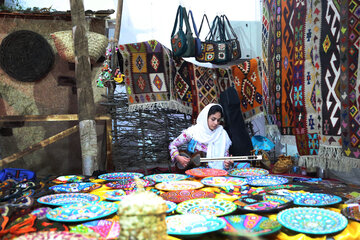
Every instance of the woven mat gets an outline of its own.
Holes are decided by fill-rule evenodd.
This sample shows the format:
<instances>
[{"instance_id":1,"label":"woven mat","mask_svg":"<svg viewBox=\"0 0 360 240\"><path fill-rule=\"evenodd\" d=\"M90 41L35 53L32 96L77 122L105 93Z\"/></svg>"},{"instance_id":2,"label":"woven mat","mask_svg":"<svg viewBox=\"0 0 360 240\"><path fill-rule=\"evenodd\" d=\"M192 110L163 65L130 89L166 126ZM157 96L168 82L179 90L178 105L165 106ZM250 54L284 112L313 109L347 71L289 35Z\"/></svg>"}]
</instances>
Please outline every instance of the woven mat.
<instances>
[{"instance_id":1,"label":"woven mat","mask_svg":"<svg viewBox=\"0 0 360 240\"><path fill-rule=\"evenodd\" d=\"M186 61L181 58L175 58L174 61L175 70L171 83L172 88L171 95L172 100L176 102L179 111L190 114L192 114L194 100L193 95L194 93L192 85L194 84L193 79L194 81L194 65L191 63Z\"/></svg>"},{"instance_id":2,"label":"woven mat","mask_svg":"<svg viewBox=\"0 0 360 240\"><path fill-rule=\"evenodd\" d=\"M262 86L262 82L259 76L258 66L258 62L255 58L244 62L240 64L231 66L231 68L234 80L234 84L235 88L238 93L240 100L241 106L241 110L243 114L245 120L249 120L259 114L263 113L264 109L263 104L263 98L262 93L263 91Z\"/></svg>"},{"instance_id":3,"label":"woven mat","mask_svg":"<svg viewBox=\"0 0 360 240\"><path fill-rule=\"evenodd\" d=\"M171 102L170 96L169 94L171 89L170 82L171 78L170 53L163 45L155 40L150 40L150 41L121 45L119 45L119 51L123 58L124 71L126 88L128 97L129 111L134 111L142 109L152 109L157 107L180 110L175 102Z\"/></svg>"},{"instance_id":4,"label":"woven mat","mask_svg":"<svg viewBox=\"0 0 360 240\"><path fill-rule=\"evenodd\" d=\"M342 8L347 14L342 14L342 16L347 24L350 18L350 23L347 27L348 31L344 33L342 32L340 44L341 64L342 67L340 75L340 82L341 108L341 129L342 145L345 156L358 159L360 158L360 115L359 111L360 97L359 87L360 73L358 72L359 60L359 33L357 27L360 22L359 20L360 16L359 11L355 10L360 6L358 0L349 5L342 4Z\"/></svg>"}]
</instances>

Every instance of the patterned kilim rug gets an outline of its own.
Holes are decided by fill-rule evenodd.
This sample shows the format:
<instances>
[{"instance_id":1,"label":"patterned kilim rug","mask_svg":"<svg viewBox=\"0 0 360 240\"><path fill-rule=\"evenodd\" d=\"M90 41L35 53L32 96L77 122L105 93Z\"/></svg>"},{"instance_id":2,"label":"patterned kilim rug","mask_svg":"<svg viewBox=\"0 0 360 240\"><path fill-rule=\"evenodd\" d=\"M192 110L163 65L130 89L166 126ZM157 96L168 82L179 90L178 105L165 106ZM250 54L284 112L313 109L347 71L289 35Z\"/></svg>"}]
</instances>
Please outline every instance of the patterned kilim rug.
<instances>
[{"instance_id":1,"label":"patterned kilim rug","mask_svg":"<svg viewBox=\"0 0 360 240\"><path fill-rule=\"evenodd\" d=\"M341 122L340 117L341 104L340 93L340 74L341 70L340 59L340 51L339 44L341 28L340 23L340 11L338 1L334 0L329 1L325 0L321 0L321 21L320 46L319 50L320 56L320 67L321 71L320 80L320 84L322 103L320 107L321 111L321 128L319 161L327 163L328 166L332 164L331 168L339 168L335 166L341 158L341 130L340 126Z\"/></svg>"},{"instance_id":2,"label":"patterned kilim rug","mask_svg":"<svg viewBox=\"0 0 360 240\"><path fill-rule=\"evenodd\" d=\"M169 94L171 90L170 80L172 79L171 70L170 51L160 43L155 40L150 40L150 41L121 45L118 48L123 59L126 89L128 97L129 111L133 111L141 109L152 109L156 107L179 110L179 111L188 113L188 110L184 110L181 105L171 99Z\"/></svg>"},{"instance_id":3,"label":"patterned kilim rug","mask_svg":"<svg viewBox=\"0 0 360 240\"><path fill-rule=\"evenodd\" d=\"M173 76L171 80L171 90L170 94L172 100L176 102L178 109L187 114L192 114L193 107L197 106L197 103L193 102L195 98L193 96L195 93L193 85L194 85L194 65L191 63L186 61L181 58L175 58L174 61L174 68L173 72L174 72Z\"/></svg>"},{"instance_id":4,"label":"patterned kilim rug","mask_svg":"<svg viewBox=\"0 0 360 240\"><path fill-rule=\"evenodd\" d=\"M306 33L311 33L311 24L305 24L307 15L309 20L312 16L307 14L307 1L303 1L299 2L296 2L293 10L295 14L294 15L293 22L292 26L295 32L294 37L294 54L294 66L293 89L293 94L292 92L294 107L295 131L294 134L295 134L298 151L300 155L308 155L310 154L308 133L307 128L307 109L305 105L305 91L310 89L304 89L312 84L312 80L310 76L312 72L310 68L306 68L305 63L305 42L312 41L310 37L305 38L305 29L309 31ZM305 83L305 73L307 78ZM307 48L306 51L307 51L312 48Z\"/></svg>"},{"instance_id":5,"label":"patterned kilim rug","mask_svg":"<svg viewBox=\"0 0 360 240\"><path fill-rule=\"evenodd\" d=\"M216 84L218 92L217 91L217 96L218 100L220 98L220 94L223 92L232 85L233 81L233 77L231 73L231 69L229 68L217 68L213 70L215 70L217 77Z\"/></svg>"},{"instance_id":6,"label":"patterned kilim rug","mask_svg":"<svg viewBox=\"0 0 360 240\"><path fill-rule=\"evenodd\" d=\"M194 65L193 70L194 68L194 88L195 92L192 96L197 99L194 101L194 105L196 104L193 109L193 114L192 119L196 119L198 114L204 107L210 103L218 103L218 86L215 84L218 79L216 69L212 68L202 67Z\"/></svg>"},{"instance_id":7,"label":"patterned kilim rug","mask_svg":"<svg viewBox=\"0 0 360 240\"><path fill-rule=\"evenodd\" d=\"M360 166L359 160L360 156L360 119L359 106L360 102L359 93L360 92L359 85L359 55L360 36L359 29L360 8L359 1L350 1L346 5L347 1L343 1L341 5L341 30L340 44L341 64L340 83L341 107L341 128L342 146L345 157L344 161L349 162L349 168L359 168Z\"/></svg>"},{"instance_id":8,"label":"patterned kilim rug","mask_svg":"<svg viewBox=\"0 0 360 240\"><path fill-rule=\"evenodd\" d=\"M242 112L245 120L250 120L260 114L263 114L264 110L263 103L263 98L262 93L263 91L262 86L262 82L259 76L258 65L258 60L254 58L244 62L240 64L231 66L233 76L234 80L234 84L235 88L238 93L240 99L241 107Z\"/></svg>"},{"instance_id":9,"label":"patterned kilim rug","mask_svg":"<svg viewBox=\"0 0 360 240\"><path fill-rule=\"evenodd\" d=\"M294 111L294 100L292 94L294 91L294 80L295 76L294 72L295 58L295 53L300 53L303 49L297 49L295 37L296 31L293 26L294 18L298 17L295 11L297 3L302 5L303 1L297 1L294 0L290 1L276 1L276 21L274 24L276 31L275 56L275 93L276 115L278 122L280 122L280 130L283 135L294 135L295 114Z\"/></svg>"}]
</instances>

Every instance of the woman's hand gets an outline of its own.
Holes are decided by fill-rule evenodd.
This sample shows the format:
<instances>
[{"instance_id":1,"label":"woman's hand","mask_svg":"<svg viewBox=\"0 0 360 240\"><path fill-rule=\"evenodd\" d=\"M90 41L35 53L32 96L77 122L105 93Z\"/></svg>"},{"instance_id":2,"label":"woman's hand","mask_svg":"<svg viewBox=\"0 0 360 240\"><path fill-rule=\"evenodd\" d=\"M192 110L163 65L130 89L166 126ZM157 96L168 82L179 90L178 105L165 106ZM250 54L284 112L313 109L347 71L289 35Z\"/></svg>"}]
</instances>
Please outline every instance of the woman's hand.
<instances>
[{"instance_id":1,"label":"woman's hand","mask_svg":"<svg viewBox=\"0 0 360 240\"><path fill-rule=\"evenodd\" d=\"M189 164L190 160L191 159L184 156L178 155L177 157L176 155L176 160L184 167L185 167Z\"/></svg>"},{"instance_id":2,"label":"woman's hand","mask_svg":"<svg viewBox=\"0 0 360 240\"><path fill-rule=\"evenodd\" d=\"M225 159L224 164L225 169L228 169L233 166L233 160L226 160Z\"/></svg>"}]
</instances>

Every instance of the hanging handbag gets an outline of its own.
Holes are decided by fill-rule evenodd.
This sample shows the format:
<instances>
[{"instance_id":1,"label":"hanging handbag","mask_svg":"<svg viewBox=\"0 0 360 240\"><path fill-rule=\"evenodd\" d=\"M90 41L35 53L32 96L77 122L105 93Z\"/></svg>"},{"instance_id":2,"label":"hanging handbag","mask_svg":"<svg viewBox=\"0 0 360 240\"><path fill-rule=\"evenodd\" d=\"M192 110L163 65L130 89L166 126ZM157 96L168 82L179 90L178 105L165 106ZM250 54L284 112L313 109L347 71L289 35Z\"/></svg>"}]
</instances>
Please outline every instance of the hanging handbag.
<instances>
[{"instance_id":1,"label":"hanging handbag","mask_svg":"<svg viewBox=\"0 0 360 240\"><path fill-rule=\"evenodd\" d=\"M187 49L187 41L186 36L182 28L183 26L183 10L181 6L179 6L177 12L175 21L173 29L171 36L171 45L174 56L182 56L185 52ZM179 28L176 34L175 33L178 23L178 19L179 21Z\"/></svg>"},{"instance_id":2,"label":"hanging handbag","mask_svg":"<svg viewBox=\"0 0 360 240\"><path fill-rule=\"evenodd\" d=\"M183 18L185 22L186 30L186 32L187 48L184 54L180 55L183 57L195 57L195 40L190 26L189 21L188 15L185 7L182 7L183 14Z\"/></svg>"},{"instance_id":3,"label":"hanging handbag","mask_svg":"<svg viewBox=\"0 0 360 240\"><path fill-rule=\"evenodd\" d=\"M240 43L238 40L237 36L230 23L226 15L222 15L221 17L225 35L229 45L229 47L231 51L231 61L239 59L241 56L241 50Z\"/></svg>"},{"instance_id":4,"label":"hanging handbag","mask_svg":"<svg viewBox=\"0 0 360 240\"><path fill-rule=\"evenodd\" d=\"M206 41L206 42L211 43L213 44L214 52L214 60L210 62L212 63L217 64L225 64L231 61L231 50L224 31L224 25L220 17L218 16L217 15L213 21L211 29Z\"/></svg>"},{"instance_id":5,"label":"hanging handbag","mask_svg":"<svg viewBox=\"0 0 360 240\"><path fill-rule=\"evenodd\" d=\"M194 19L193 14L191 10L189 10L188 15L188 19L190 19L190 16L193 24L193 29L196 37L194 37L194 43L195 51L195 55L193 56L197 57L195 56L200 56L201 54L201 41L199 37L199 33L198 33L196 25Z\"/></svg>"},{"instance_id":6,"label":"hanging handbag","mask_svg":"<svg viewBox=\"0 0 360 240\"><path fill-rule=\"evenodd\" d=\"M210 62L214 60L215 54L214 48L214 44L206 41L202 41L201 44L201 51L199 55L196 55L196 60L200 62ZM209 22L206 14L204 14L201 22L199 30L198 35L200 35L203 24L205 18L211 33L211 30Z\"/></svg>"}]
</instances>

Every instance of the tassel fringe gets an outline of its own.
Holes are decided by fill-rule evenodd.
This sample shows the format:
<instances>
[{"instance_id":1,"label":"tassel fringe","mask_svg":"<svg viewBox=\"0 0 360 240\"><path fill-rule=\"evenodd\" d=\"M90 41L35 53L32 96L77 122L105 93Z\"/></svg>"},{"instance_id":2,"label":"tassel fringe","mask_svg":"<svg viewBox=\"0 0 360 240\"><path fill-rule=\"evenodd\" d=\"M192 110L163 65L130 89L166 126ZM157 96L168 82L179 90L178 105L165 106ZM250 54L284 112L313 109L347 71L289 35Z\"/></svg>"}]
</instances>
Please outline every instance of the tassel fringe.
<instances>
[{"instance_id":1,"label":"tassel fringe","mask_svg":"<svg viewBox=\"0 0 360 240\"><path fill-rule=\"evenodd\" d=\"M319 167L325 169L331 169L336 171L349 172L354 168L360 168L360 161L359 159L347 157L343 155L342 151L342 147L320 146L318 155L304 156L300 156L299 161L299 166L312 167Z\"/></svg>"}]
</instances>

